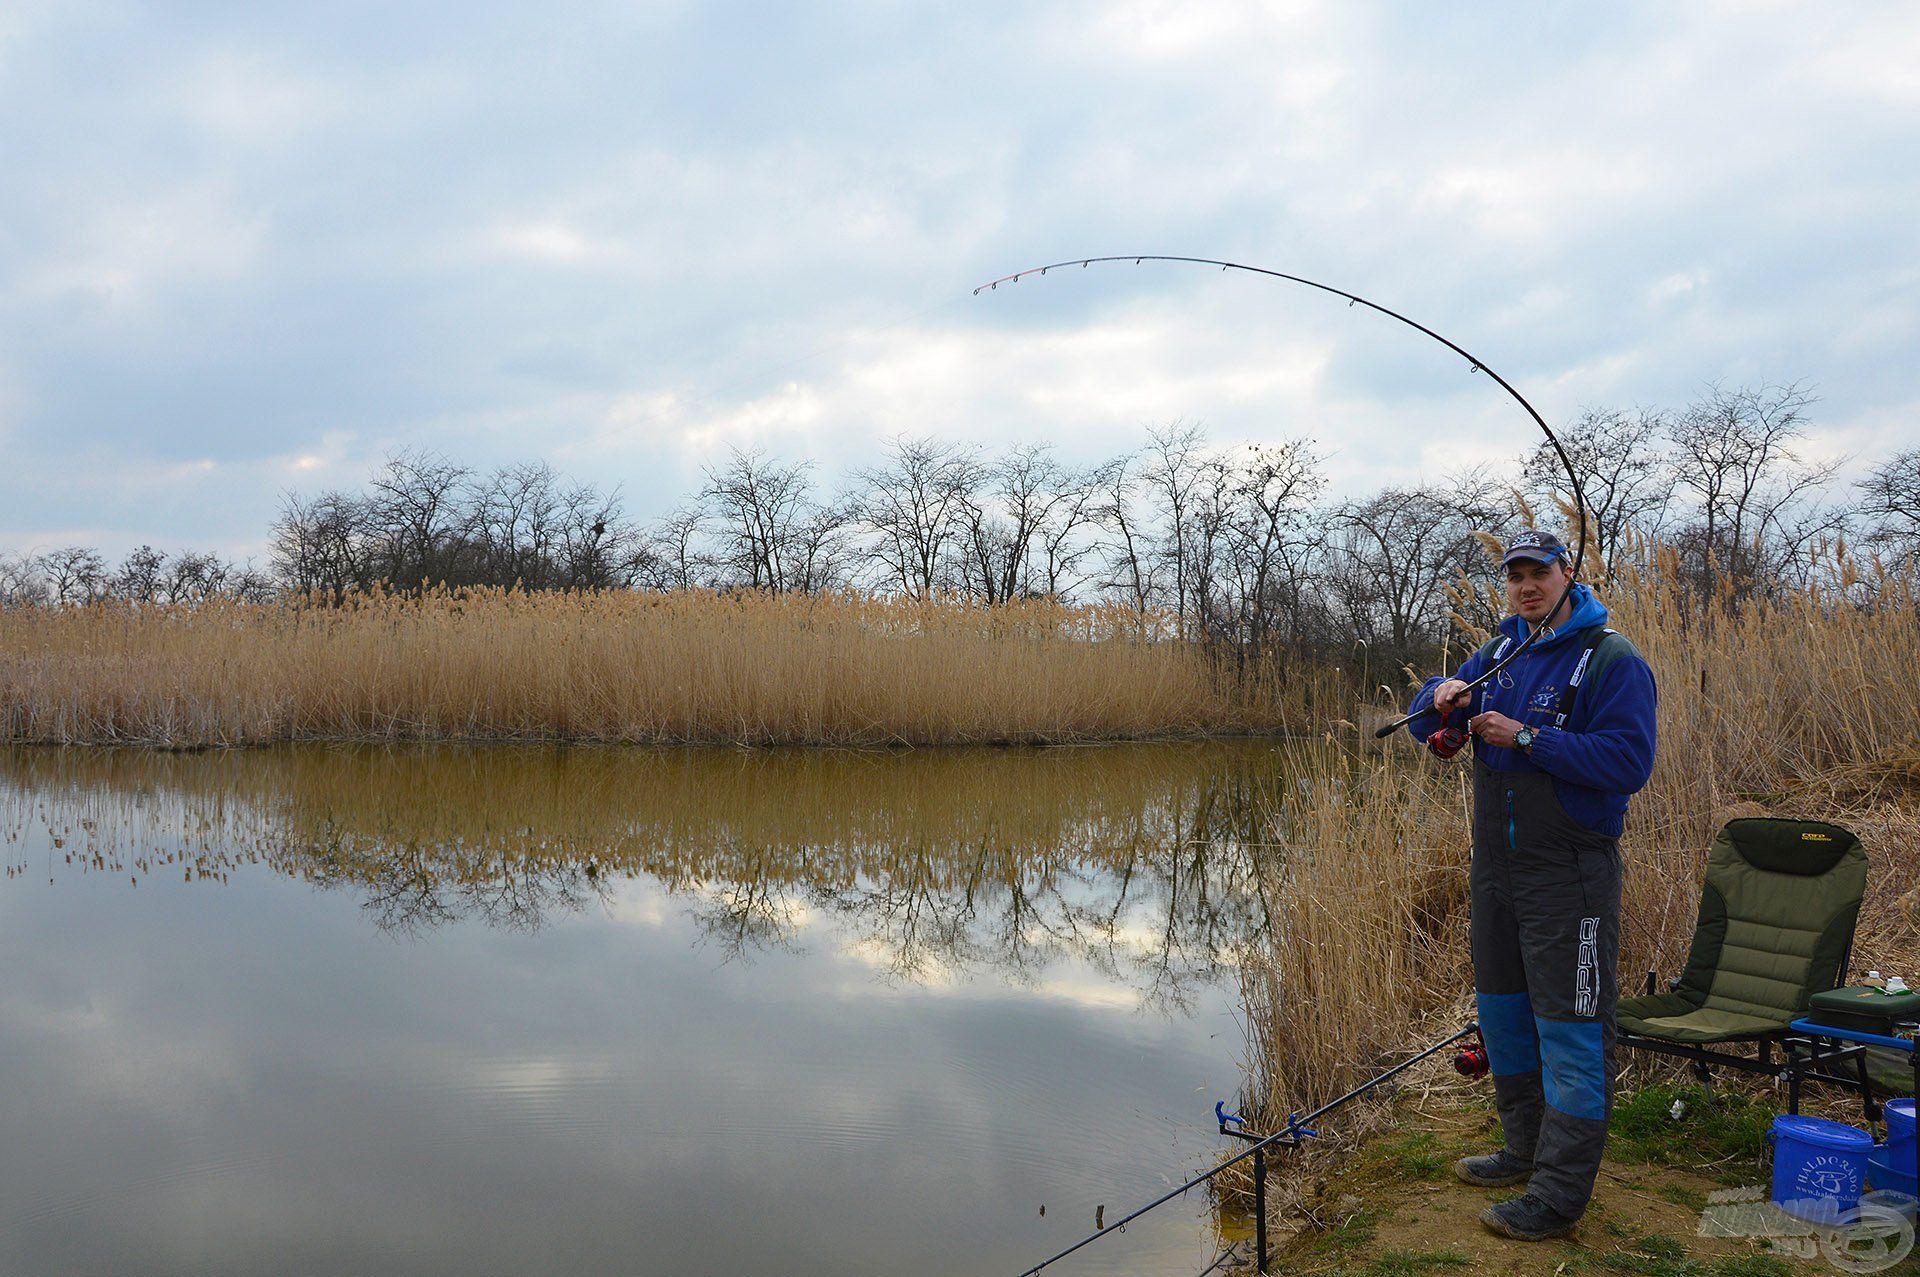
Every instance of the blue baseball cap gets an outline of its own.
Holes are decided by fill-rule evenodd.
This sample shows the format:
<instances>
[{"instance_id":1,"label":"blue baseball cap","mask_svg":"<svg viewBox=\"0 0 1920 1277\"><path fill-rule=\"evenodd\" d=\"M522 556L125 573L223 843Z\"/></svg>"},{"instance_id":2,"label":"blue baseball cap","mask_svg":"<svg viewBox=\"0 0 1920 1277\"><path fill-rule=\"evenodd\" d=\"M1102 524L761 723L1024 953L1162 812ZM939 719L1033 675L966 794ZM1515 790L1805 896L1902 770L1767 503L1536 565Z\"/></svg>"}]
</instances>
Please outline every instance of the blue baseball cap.
<instances>
[{"instance_id":1,"label":"blue baseball cap","mask_svg":"<svg viewBox=\"0 0 1920 1277\"><path fill-rule=\"evenodd\" d=\"M1502 561L1503 566L1519 560L1528 560L1545 563L1568 556L1567 548L1551 533L1538 530L1527 530L1512 538L1508 545Z\"/></svg>"}]
</instances>

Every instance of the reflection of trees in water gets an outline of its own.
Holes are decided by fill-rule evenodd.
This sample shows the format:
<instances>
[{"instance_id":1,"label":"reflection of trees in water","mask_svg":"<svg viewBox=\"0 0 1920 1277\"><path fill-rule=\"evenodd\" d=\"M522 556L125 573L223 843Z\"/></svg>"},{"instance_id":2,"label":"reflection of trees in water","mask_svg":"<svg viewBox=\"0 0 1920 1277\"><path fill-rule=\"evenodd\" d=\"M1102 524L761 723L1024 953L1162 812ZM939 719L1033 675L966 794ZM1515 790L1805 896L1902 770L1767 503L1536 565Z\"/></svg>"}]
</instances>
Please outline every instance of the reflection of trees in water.
<instances>
[{"instance_id":1,"label":"reflection of trees in water","mask_svg":"<svg viewBox=\"0 0 1920 1277\"><path fill-rule=\"evenodd\" d=\"M983 966L1031 979L1060 958L1076 959L1160 1002L1179 1002L1266 925L1249 851L1262 825L1253 792L1275 755L1259 746L1173 744L1076 750L943 750L904 754L417 747L294 747L223 754L161 755L129 751L11 751L0 755L0 810L12 831L38 822L64 844L85 841L82 870L153 874L171 868L217 882L235 865L256 859L323 888L357 893L379 928L414 935L466 918L525 932L595 904L611 908L628 881L651 881L684 903L703 936L728 959L802 946L815 919L828 918L850 948L894 979L920 982Z\"/></svg>"},{"instance_id":2,"label":"reflection of trees in water","mask_svg":"<svg viewBox=\"0 0 1920 1277\"><path fill-rule=\"evenodd\" d=\"M886 976L916 982L977 966L1031 979L1059 958L1079 959L1113 981L1133 985L1152 1003L1181 1004L1194 986L1233 962L1239 947L1264 932L1265 912L1250 858L1251 832L1258 828L1251 783L1241 767L1228 766L1160 801L1142 803L1121 820L1080 831L1085 841L1040 851L995 842L890 848L887 873L861 873L848 883L768 872L730 881L696 905L692 914L706 936L730 959L766 949L797 949L807 918L825 912L860 951L877 957ZM786 864L787 855L772 850L742 855L742 864Z\"/></svg>"},{"instance_id":3,"label":"reflection of trees in water","mask_svg":"<svg viewBox=\"0 0 1920 1277\"><path fill-rule=\"evenodd\" d=\"M470 858L459 849L413 843L367 845L346 835L299 853L301 875L320 888L354 890L380 930L414 936L465 918L477 918L492 926L529 933L542 927L551 913L573 913L608 896L595 860L532 861L481 853Z\"/></svg>"}]
</instances>

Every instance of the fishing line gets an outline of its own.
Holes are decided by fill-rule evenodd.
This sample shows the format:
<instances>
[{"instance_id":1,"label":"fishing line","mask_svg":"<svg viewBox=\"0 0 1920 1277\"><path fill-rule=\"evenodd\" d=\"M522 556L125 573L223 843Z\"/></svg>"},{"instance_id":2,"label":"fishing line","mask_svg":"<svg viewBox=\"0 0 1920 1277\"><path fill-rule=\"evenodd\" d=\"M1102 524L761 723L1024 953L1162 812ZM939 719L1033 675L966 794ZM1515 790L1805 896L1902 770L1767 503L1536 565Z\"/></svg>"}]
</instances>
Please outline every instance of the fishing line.
<instances>
[{"instance_id":1,"label":"fishing line","mask_svg":"<svg viewBox=\"0 0 1920 1277\"><path fill-rule=\"evenodd\" d=\"M1085 268L1095 264L1165 262L1212 266L1259 275L1309 287L1347 300L1349 306L1362 305L1414 329L1466 359L1471 373L1484 373L1522 407L1544 435L1566 471L1574 498L1577 544L1570 563L1570 572L1564 591L1542 619L1505 657L1465 686L1470 691L1499 675L1541 637L1551 633L1549 622L1569 600L1585 558L1587 543L1587 508L1579 475L1568 453L1543 417L1507 380L1466 349L1432 329L1392 309L1345 290L1307 278L1252 265L1199 257L1147 254L1075 259L1023 270L975 287L973 295L996 290L1002 284L1016 284L1025 278L1075 266ZM1384 739L1417 716L1410 713L1375 730L1375 737Z\"/></svg>"}]
</instances>

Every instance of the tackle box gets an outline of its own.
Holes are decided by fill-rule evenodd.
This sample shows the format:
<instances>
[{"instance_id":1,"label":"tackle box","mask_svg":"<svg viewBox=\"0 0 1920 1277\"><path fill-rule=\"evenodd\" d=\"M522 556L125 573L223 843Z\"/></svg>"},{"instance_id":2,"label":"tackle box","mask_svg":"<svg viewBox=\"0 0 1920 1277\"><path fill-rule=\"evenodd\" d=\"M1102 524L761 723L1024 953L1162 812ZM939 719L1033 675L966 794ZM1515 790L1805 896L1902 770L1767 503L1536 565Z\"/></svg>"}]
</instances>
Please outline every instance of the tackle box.
<instances>
[{"instance_id":1,"label":"tackle box","mask_svg":"<svg viewBox=\"0 0 1920 1277\"><path fill-rule=\"evenodd\" d=\"M1849 986L1814 994L1811 998L1807 1018L1818 1024L1892 1036L1912 1036L1911 1024L1920 1020L1920 991L1907 991L1893 995L1873 986Z\"/></svg>"}]
</instances>

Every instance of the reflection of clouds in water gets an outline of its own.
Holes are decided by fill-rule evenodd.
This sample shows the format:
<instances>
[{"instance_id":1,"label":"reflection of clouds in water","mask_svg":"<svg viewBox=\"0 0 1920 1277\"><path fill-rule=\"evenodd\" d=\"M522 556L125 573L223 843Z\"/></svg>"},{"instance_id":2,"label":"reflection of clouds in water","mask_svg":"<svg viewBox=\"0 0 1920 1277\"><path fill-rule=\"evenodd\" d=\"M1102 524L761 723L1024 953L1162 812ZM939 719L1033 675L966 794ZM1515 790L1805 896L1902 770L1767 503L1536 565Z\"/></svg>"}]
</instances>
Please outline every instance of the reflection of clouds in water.
<instances>
[{"instance_id":1,"label":"reflection of clouds in water","mask_svg":"<svg viewBox=\"0 0 1920 1277\"><path fill-rule=\"evenodd\" d=\"M829 943L886 980L949 985L982 968L1037 985L1068 961L1140 988L1148 1001L1178 1004L1194 981L1210 979L1265 922L1245 845L1259 818L1255 792L1275 756L1262 745L1168 745L1076 750L950 750L903 753L307 746L194 756L87 750L8 752L0 792L9 829L39 823L62 847L52 871L164 876L219 885L255 861L324 889L352 893L381 929L414 936L468 917L522 932L591 907L624 924L663 927L672 913L690 915L723 961Z\"/></svg>"},{"instance_id":2,"label":"reflection of clouds in water","mask_svg":"<svg viewBox=\"0 0 1920 1277\"><path fill-rule=\"evenodd\" d=\"M610 920L625 926L657 929L666 925L669 917L668 905L660 888L650 881L636 879L615 884L602 896L601 910Z\"/></svg>"},{"instance_id":3,"label":"reflection of clouds in water","mask_svg":"<svg viewBox=\"0 0 1920 1277\"><path fill-rule=\"evenodd\" d=\"M1140 994L1132 990L1117 987L1105 981L1090 979L1077 980L1062 978L1052 978L1038 982L1037 991L1043 996L1073 1003L1080 1006L1094 1008L1114 1008L1131 1010L1139 1008L1142 1002Z\"/></svg>"},{"instance_id":4,"label":"reflection of clouds in water","mask_svg":"<svg viewBox=\"0 0 1920 1277\"><path fill-rule=\"evenodd\" d=\"M1033 752L942 763L863 759L871 784L773 761L715 771L676 763L670 785L631 763L552 767L550 802L502 760L407 760L401 750L303 760L260 753L178 759L50 753L0 772L0 808L33 872L0 886L0 1041L8 1042L10 1100L0 1117L0 1263L5 1271L288 1271L618 1271L636 1256L661 1271L1015 1271L1100 1202L1155 1192L1158 1171L1212 1154L1208 1098L1239 1085L1231 1060L1208 1036L1231 997L1209 989L1204 1024L1166 1014L1156 970L1198 983L1252 915L1219 907L1240 872L1191 833L1221 825L1196 811L1230 784L1116 754L1032 784L1014 773L1052 761ZM789 947L759 947L734 964L711 929L745 905L778 922ZM411 892L438 905L438 922L398 940L372 934L367 905ZM1193 1270L1204 1227L1172 1215L1165 1251L1137 1250L1148 1271ZM830 801L778 788L811 776ZM920 789L941 791L937 812L914 807ZM539 905L537 933L511 907ZM675 800L688 780L723 780Z\"/></svg>"}]
</instances>

